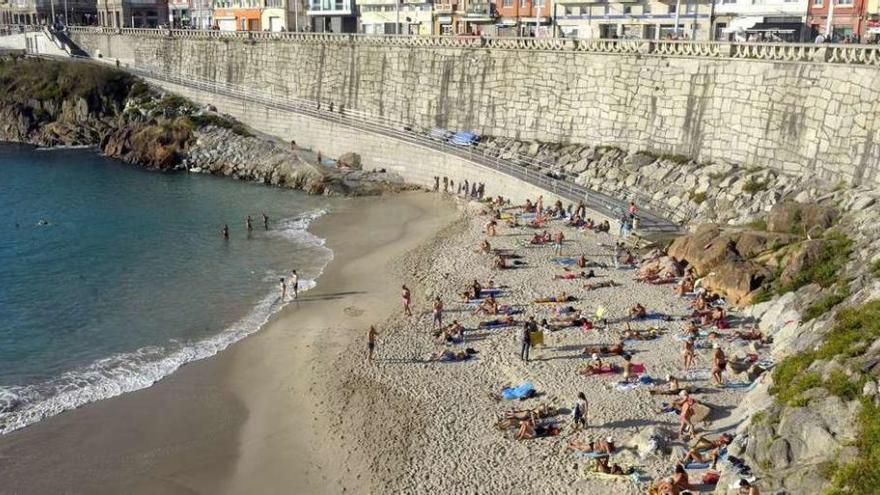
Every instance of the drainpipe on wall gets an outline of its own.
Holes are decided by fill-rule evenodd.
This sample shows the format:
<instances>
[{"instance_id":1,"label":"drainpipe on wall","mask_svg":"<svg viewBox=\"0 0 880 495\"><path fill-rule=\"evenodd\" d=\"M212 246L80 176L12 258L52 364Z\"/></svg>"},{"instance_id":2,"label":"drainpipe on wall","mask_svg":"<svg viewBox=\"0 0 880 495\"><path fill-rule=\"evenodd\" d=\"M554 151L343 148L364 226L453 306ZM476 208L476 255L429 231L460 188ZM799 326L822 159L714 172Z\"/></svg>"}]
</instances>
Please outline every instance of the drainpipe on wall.
<instances>
[{"instance_id":1,"label":"drainpipe on wall","mask_svg":"<svg viewBox=\"0 0 880 495\"><path fill-rule=\"evenodd\" d=\"M828 15L826 19L825 34L826 39L830 42L833 42L832 19L833 20L835 0L829 0L829 11Z\"/></svg>"},{"instance_id":2,"label":"drainpipe on wall","mask_svg":"<svg viewBox=\"0 0 880 495\"><path fill-rule=\"evenodd\" d=\"M715 0L712 1L710 8L709 41L715 41L715 22L714 24L715 16Z\"/></svg>"},{"instance_id":3,"label":"drainpipe on wall","mask_svg":"<svg viewBox=\"0 0 880 495\"><path fill-rule=\"evenodd\" d=\"M676 3L676 9L674 21L674 32L677 36L679 32L680 9L681 5L681 0L677 0Z\"/></svg>"}]
</instances>

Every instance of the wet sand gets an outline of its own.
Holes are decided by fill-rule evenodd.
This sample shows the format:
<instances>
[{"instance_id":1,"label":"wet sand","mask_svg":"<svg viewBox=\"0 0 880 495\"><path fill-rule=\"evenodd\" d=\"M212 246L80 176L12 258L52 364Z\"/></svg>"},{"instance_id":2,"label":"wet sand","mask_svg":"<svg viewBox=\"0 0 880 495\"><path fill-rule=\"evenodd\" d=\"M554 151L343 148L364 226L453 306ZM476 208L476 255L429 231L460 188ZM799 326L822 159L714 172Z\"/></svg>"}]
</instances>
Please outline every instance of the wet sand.
<instances>
[{"instance_id":1,"label":"wet sand","mask_svg":"<svg viewBox=\"0 0 880 495\"><path fill-rule=\"evenodd\" d=\"M415 423L395 428L393 420L409 413L407 403L393 398L378 403L375 398L384 396L381 384L359 378L351 369L366 366L366 329L387 319L399 306L400 273L392 262L424 242L457 218L457 210L450 202L422 192L397 196L352 200L315 224L313 229L336 254L315 288L282 310L264 329L214 357L188 365L150 388L85 406L0 438L2 493L329 493L370 491L374 480L395 478L402 466L384 463L368 443L357 442L346 431L376 432L392 427L395 431L372 439L394 452L406 451Z\"/></svg>"}]
</instances>

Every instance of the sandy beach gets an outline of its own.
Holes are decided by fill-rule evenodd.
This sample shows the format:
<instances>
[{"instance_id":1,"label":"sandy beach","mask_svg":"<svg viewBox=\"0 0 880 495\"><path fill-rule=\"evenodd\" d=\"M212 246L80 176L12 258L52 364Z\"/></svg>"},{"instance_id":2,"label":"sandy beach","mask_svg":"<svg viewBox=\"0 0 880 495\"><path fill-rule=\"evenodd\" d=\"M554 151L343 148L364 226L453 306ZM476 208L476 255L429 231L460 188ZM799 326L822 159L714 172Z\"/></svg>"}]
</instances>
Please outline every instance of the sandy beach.
<instances>
[{"instance_id":1,"label":"sandy beach","mask_svg":"<svg viewBox=\"0 0 880 495\"><path fill-rule=\"evenodd\" d=\"M635 269L613 269L610 254L616 235L577 231L554 221L548 230L565 232L564 256L585 255L600 265L592 282L613 280L620 285L586 292L583 280L552 280L564 267L552 260L553 247L522 247L534 230L501 226L491 245L515 250L526 264L519 269L493 270L492 256L477 252L487 217L478 214L482 207L428 193L415 193L369 200L353 200L313 227L336 254L317 287L283 310L266 328L217 356L188 366L151 388L68 412L0 439L4 489L16 493L388 493L551 493L593 490L603 493L644 493L646 480L670 474L674 463L665 455L642 456L633 439L648 426L674 437L678 416L655 411L668 397L650 396L645 385L624 391L616 389L621 375L586 377L577 373L590 359L581 352L585 344L615 344L629 308L639 301L653 314L679 317L688 314L687 301L674 295L671 285L652 285L634 281ZM532 362L519 360L519 326L481 331L477 323L493 317L477 315L456 297L475 279L502 287L499 303L517 308L516 320L550 318L555 306L531 301L565 291L579 299L569 304L591 316L603 306L608 324L589 331L574 327L546 334L544 347L532 348ZM590 399L587 429L573 433L569 415L556 417L563 432L557 437L518 441L494 424L505 412L544 404L569 408L580 391ZM644 364L648 375L657 378L672 372L688 385L707 386L705 372L688 378L681 374L681 342L676 339L685 322L654 318L632 323L632 329L660 328L665 334L657 340L627 343L634 362ZM611 481L586 474L587 462L564 447L571 439L596 440L610 436L622 447L613 462L639 468L641 483L628 476ZM464 343L446 347L431 335L430 301L437 295L445 302L445 322L457 319L468 329ZM698 399L712 407L715 420L728 417L744 390L713 387ZM499 401L492 395L524 381L533 382L539 396L525 401ZM447 348L478 350L473 360L457 363L434 362L428 357ZM376 361L366 362L366 328L375 323L380 331ZM406 282L413 291L414 316L401 314L400 282ZM697 366L706 370L711 364L710 349L699 350ZM743 350L724 346L729 356ZM711 425L700 425L701 432L713 432Z\"/></svg>"},{"instance_id":2,"label":"sandy beach","mask_svg":"<svg viewBox=\"0 0 880 495\"><path fill-rule=\"evenodd\" d=\"M152 387L70 411L0 438L0 452L4 465L0 479L5 493L338 493L345 483L352 491L369 486L371 458L357 456L371 450L360 444L355 451L339 422L360 424L366 418L331 407L326 396L341 397L353 411L360 401L383 394L381 390L369 391L370 383L347 377L348 369L333 368L339 362L364 365L366 327L386 319L399 300L399 284L389 264L423 242L458 216L454 206L434 195L415 193L381 198L355 199L315 223L313 229L335 253L317 287L283 309L264 329L214 357L188 365ZM383 445L394 446L392 439L383 438ZM357 355L343 354L357 346ZM406 442L408 438L398 435L395 441Z\"/></svg>"}]
</instances>

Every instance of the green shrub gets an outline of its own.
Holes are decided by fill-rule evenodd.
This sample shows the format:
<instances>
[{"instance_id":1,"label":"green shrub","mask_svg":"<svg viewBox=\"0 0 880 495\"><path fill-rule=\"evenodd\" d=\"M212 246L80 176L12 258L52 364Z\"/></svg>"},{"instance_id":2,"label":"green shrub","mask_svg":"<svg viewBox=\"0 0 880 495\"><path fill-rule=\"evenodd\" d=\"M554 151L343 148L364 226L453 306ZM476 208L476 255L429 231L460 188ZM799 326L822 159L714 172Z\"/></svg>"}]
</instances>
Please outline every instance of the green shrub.
<instances>
[{"instance_id":1,"label":"green shrub","mask_svg":"<svg viewBox=\"0 0 880 495\"><path fill-rule=\"evenodd\" d=\"M689 196L691 200L692 201L697 204L702 204L707 198L707 194L706 192L702 192L698 193L692 191L689 195Z\"/></svg>"},{"instance_id":2,"label":"green shrub","mask_svg":"<svg viewBox=\"0 0 880 495\"><path fill-rule=\"evenodd\" d=\"M809 284L815 283L827 288L839 281L839 272L845 265L852 251L852 240L837 231L828 231L824 238L829 241L819 254L815 262L808 264L788 283L779 287L778 293L783 294L800 288Z\"/></svg>"},{"instance_id":3,"label":"green shrub","mask_svg":"<svg viewBox=\"0 0 880 495\"><path fill-rule=\"evenodd\" d=\"M234 133L246 137L253 137L253 135L242 123L214 114L204 114L191 117L197 127L213 126L228 129Z\"/></svg>"},{"instance_id":4,"label":"green shrub","mask_svg":"<svg viewBox=\"0 0 880 495\"><path fill-rule=\"evenodd\" d=\"M763 231L767 231L767 220L764 218L755 220L745 225L754 230Z\"/></svg>"},{"instance_id":5,"label":"green shrub","mask_svg":"<svg viewBox=\"0 0 880 495\"><path fill-rule=\"evenodd\" d=\"M814 387L824 385L830 392L844 396L848 395L852 392L858 393L859 385L848 385L833 374L826 383L822 383L817 374L805 372L812 363L819 359L828 360L838 357L850 357L862 354L867 344L880 337L880 300L873 300L860 306L842 309L835 317L835 324L826 336L825 340L817 349L796 354L785 359L777 365L773 372L774 384L770 391L781 403L792 404L798 399L801 393Z\"/></svg>"},{"instance_id":6,"label":"green shrub","mask_svg":"<svg viewBox=\"0 0 880 495\"><path fill-rule=\"evenodd\" d=\"M826 493L830 495L859 494L877 494L880 490L880 407L867 399L863 399L861 411L858 420L858 432L855 443L859 453L858 457L852 462L842 465L831 466L828 473L831 479L831 487Z\"/></svg>"},{"instance_id":7,"label":"green shrub","mask_svg":"<svg viewBox=\"0 0 880 495\"><path fill-rule=\"evenodd\" d=\"M758 181L753 178L749 178L747 182L743 185L743 192L753 195L756 193L767 189L767 183L765 182Z\"/></svg>"},{"instance_id":8,"label":"green shrub","mask_svg":"<svg viewBox=\"0 0 880 495\"><path fill-rule=\"evenodd\" d=\"M661 154L659 158L662 160L670 161L679 165L687 163L691 160L688 156L680 154Z\"/></svg>"},{"instance_id":9,"label":"green shrub","mask_svg":"<svg viewBox=\"0 0 880 495\"><path fill-rule=\"evenodd\" d=\"M823 383L823 387L827 389L831 394L848 401L858 398L861 392L862 387L864 383L860 381L854 382L841 370L834 370L829 375L828 379Z\"/></svg>"},{"instance_id":10,"label":"green shrub","mask_svg":"<svg viewBox=\"0 0 880 495\"><path fill-rule=\"evenodd\" d=\"M870 273L876 278L880 278L880 259L878 259L878 260L872 263L870 269Z\"/></svg>"},{"instance_id":11,"label":"green shrub","mask_svg":"<svg viewBox=\"0 0 880 495\"><path fill-rule=\"evenodd\" d=\"M803 320L806 321L812 320L823 315L843 301L850 295L848 285L844 285L843 288L838 289L833 292L822 297L807 307L803 314Z\"/></svg>"}]
</instances>

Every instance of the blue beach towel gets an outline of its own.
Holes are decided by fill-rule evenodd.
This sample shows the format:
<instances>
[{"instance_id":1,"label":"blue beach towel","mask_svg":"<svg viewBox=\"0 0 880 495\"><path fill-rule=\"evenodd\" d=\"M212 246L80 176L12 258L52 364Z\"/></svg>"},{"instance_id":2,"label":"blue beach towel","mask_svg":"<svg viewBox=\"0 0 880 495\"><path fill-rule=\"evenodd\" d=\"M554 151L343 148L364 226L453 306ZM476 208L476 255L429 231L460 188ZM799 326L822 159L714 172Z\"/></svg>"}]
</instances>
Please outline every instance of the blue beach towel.
<instances>
[{"instance_id":1,"label":"blue beach towel","mask_svg":"<svg viewBox=\"0 0 880 495\"><path fill-rule=\"evenodd\" d=\"M728 382L723 385L723 388L734 389L743 389L750 388L752 384L747 382Z\"/></svg>"},{"instance_id":2,"label":"blue beach towel","mask_svg":"<svg viewBox=\"0 0 880 495\"><path fill-rule=\"evenodd\" d=\"M701 463L691 462L684 466L686 470L697 470L708 469L711 465L711 463L707 462Z\"/></svg>"},{"instance_id":3,"label":"blue beach towel","mask_svg":"<svg viewBox=\"0 0 880 495\"><path fill-rule=\"evenodd\" d=\"M609 454L605 453L591 452L576 452L575 454L579 457L591 459L594 459L604 457L609 457Z\"/></svg>"},{"instance_id":4,"label":"blue beach towel","mask_svg":"<svg viewBox=\"0 0 880 495\"><path fill-rule=\"evenodd\" d=\"M552 258L552 261L557 264L561 265L566 266L576 265L577 261L577 258L567 257L560 258L556 257L558 258Z\"/></svg>"},{"instance_id":5,"label":"blue beach towel","mask_svg":"<svg viewBox=\"0 0 880 495\"><path fill-rule=\"evenodd\" d=\"M528 382L525 382L516 387L508 388L503 389L501 395L503 399L508 400L524 399L533 395L535 390L532 384Z\"/></svg>"}]
</instances>

